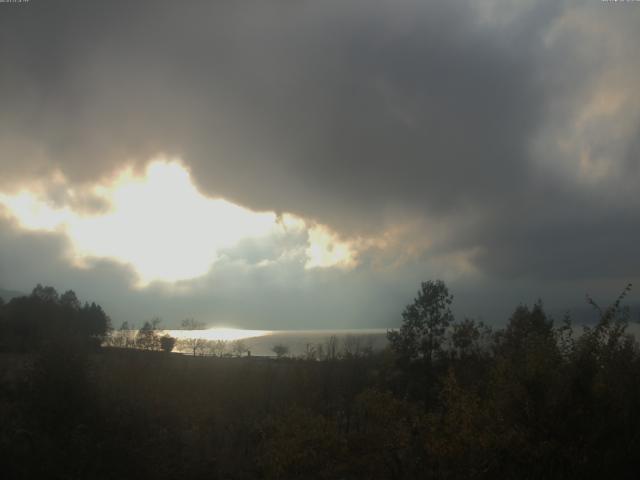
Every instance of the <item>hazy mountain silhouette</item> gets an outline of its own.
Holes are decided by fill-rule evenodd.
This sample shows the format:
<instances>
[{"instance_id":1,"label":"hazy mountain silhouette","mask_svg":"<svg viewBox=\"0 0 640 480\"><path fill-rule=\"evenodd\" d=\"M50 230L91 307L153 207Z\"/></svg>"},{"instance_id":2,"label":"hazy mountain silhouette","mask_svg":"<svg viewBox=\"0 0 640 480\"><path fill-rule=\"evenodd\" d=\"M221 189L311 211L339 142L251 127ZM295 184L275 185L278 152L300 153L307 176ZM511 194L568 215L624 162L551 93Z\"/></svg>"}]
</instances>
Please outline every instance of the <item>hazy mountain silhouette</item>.
<instances>
[{"instance_id":1,"label":"hazy mountain silhouette","mask_svg":"<svg viewBox=\"0 0 640 480\"><path fill-rule=\"evenodd\" d=\"M13 290L8 290L0 288L0 296L3 300L8 301L12 298L17 297L23 296L27 295L25 293Z\"/></svg>"}]
</instances>

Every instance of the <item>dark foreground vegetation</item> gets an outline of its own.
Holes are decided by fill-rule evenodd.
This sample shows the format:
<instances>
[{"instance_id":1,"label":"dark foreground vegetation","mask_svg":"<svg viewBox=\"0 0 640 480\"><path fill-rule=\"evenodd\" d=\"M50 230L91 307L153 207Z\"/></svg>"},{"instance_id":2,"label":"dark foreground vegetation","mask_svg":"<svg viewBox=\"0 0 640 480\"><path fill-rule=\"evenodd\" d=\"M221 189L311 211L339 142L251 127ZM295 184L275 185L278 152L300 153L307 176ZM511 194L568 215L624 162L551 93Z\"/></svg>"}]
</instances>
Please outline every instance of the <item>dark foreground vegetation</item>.
<instances>
[{"instance_id":1,"label":"dark foreground vegetation","mask_svg":"<svg viewBox=\"0 0 640 480\"><path fill-rule=\"evenodd\" d=\"M0 457L3 478L92 479L253 479L576 478L635 478L640 470L640 353L635 339L626 331L630 312L621 306L628 287L612 306L603 310L591 301L601 320L580 332L565 319L557 325L546 315L541 304L517 307L505 328L495 331L474 320L455 321L450 310L452 298L443 282L426 282L403 314L402 328L389 334L390 346L385 352L349 351L320 360L283 358L273 359L187 356L160 351L100 347L109 333L109 319L98 305L80 305L72 291L60 296L51 288L37 287L30 297L17 298L0 307Z\"/></svg>"}]
</instances>

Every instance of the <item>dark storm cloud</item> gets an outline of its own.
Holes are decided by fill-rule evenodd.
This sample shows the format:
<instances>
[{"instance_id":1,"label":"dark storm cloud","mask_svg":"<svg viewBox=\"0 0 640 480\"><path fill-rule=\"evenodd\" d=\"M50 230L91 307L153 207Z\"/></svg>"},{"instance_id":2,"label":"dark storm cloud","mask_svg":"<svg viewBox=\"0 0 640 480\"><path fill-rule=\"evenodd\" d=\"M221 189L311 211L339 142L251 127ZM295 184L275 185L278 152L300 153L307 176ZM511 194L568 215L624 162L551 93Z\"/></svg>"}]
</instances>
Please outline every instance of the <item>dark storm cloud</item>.
<instances>
[{"instance_id":1,"label":"dark storm cloud","mask_svg":"<svg viewBox=\"0 0 640 480\"><path fill-rule=\"evenodd\" d=\"M161 151L182 156L194 170L196 181L209 190L257 208L292 209L346 229L372 227L381 209L395 205L437 213L479 200L492 202L518 187L505 179L526 176L527 138L538 121L544 93L536 84L535 37L556 9L551 1L526 16L534 24L526 30L511 25L504 29L485 28L475 22L473 7L463 2L455 4L340 2L263 2L234 7L217 3L112 2L97 7L90 2L56 4L35 2L27 8L11 10L3 19L3 53L9 73L2 90L13 93L7 132L9 151L21 136L44 154L46 165L59 165L66 174L79 179L90 178L134 157L146 161L148 156Z\"/></svg>"},{"instance_id":2,"label":"dark storm cloud","mask_svg":"<svg viewBox=\"0 0 640 480\"><path fill-rule=\"evenodd\" d=\"M19 6L0 6L0 163L4 188L15 186L20 179L39 177L57 168L74 182L91 182L134 160L141 164L157 153L180 156L192 170L193 178L203 190L260 210L291 211L328 224L343 234L377 234L402 219L417 218L425 227L415 237L437 237L418 268L431 277L433 257L477 249L472 261L489 282L520 278L556 281L605 278L627 280L638 272L635 250L640 234L638 141L640 98L634 84L640 69L637 46L640 8L581 2L383 2L314 1L310 2L32 2ZM272 246L243 245L228 255L249 253ZM400 283L421 276L396 271Z\"/></svg>"},{"instance_id":3,"label":"dark storm cloud","mask_svg":"<svg viewBox=\"0 0 640 480\"><path fill-rule=\"evenodd\" d=\"M633 253L640 242L640 232L637 208L624 208L610 209L599 206L590 198L582 198L583 202L565 198L566 203L558 202L552 207L550 203L538 202L534 205L514 207L503 216L495 218L480 231L475 233L478 243L492 246L476 259L478 267L488 274L511 277L531 277L540 281L550 280L606 279L620 278L620 285L640 278L640 259ZM556 209L552 213L545 209Z\"/></svg>"}]
</instances>

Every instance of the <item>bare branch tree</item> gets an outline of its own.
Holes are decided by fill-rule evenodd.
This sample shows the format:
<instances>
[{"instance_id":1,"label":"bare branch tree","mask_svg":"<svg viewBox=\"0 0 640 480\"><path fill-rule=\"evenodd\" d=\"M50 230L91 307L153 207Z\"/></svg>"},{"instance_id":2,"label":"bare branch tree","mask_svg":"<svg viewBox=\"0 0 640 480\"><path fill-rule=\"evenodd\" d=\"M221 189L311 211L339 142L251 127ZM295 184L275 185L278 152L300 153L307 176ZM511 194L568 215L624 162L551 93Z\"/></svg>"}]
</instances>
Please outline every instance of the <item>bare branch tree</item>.
<instances>
[{"instance_id":1,"label":"bare branch tree","mask_svg":"<svg viewBox=\"0 0 640 480\"><path fill-rule=\"evenodd\" d=\"M203 353L207 345L207 340L203 338L193 337L185 338L180 342L182 348L189 350L195 356ZM189 330L193 331L206 329L204 323L199 322L192 318L186 318L181 323L182 330Z\"/></svg>"}]
</instances>

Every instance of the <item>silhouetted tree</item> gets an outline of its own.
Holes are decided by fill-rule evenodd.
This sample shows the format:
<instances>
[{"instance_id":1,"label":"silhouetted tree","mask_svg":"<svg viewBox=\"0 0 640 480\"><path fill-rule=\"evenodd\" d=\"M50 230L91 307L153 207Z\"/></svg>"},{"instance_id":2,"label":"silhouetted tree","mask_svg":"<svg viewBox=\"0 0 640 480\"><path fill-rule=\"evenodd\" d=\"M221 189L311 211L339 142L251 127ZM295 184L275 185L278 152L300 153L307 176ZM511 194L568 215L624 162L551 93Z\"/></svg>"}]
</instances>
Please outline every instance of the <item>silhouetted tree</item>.
<instances>
[{"instance_id":1,"label":"silhouetted tree","mask_svg":"<svg viewBox=\"0 0 640 480\"><path fill-rule=\"evenodd\" d=\"M289 353L289 349L286 345L282 344L276 344L272 349L272 351L276 354L277 358L281 358L285 356Z\"/></svg>"},{"instance_id":2,"label":"silhouetted tree","mask_svg":"<svg viewBox=\"0 0 640 480\"><path fill-rule=\"evenodd\" d=\"M518 306L510 318L508 323L506 329L498 334L499 346L501 352L505 355L515 360L522 357L524 353L531 352L538 352L543 349L549 354L556 349L555 336L553 325L553 320L547 317L540 300L530 309L525 305Z\"/></svg>"},{"instance_id":3,"label":"silhouetted tree","mask_svg":"<svg viewBox=\"0 0 640 480\"><path fill-rule=\"evenodd\" d=\"M193 356L199 353L202 354L207 345L207 340L202 338L192 337L190 338L185 338L180 342L182 346L192 352ZM202 330L205 328L205 324L201 322L197 321L193 318L185 318L181 323L182 329L187 330Z\"/></svg>"},{"instance_id":4,"label":"silhouetted tree","mask_svg":"<svg viewBox=\"0 0 640 480\"><path fill-rule=\"evenodd\" d=\"M334 360L338 358L339 348L339 341L337 335L332 335L326 339L325 346L325 354L327 360Z\"/></svg>"},{"instance_id":5,"label":"silhouetted tree","mask_svg":"<svg viewBox=\"0 0 640 480\"><path fill-rule=\"evenodd\" d=\"M461 358L472 356L476 356L491 345L492 335L492 329L482 322L467 318L460 322L453 322L451 330L451 342L452 352L456 357Z\"/></svg>"},{"instance_id":6,"label":"silhouetted tree","mask_svg":"<svg viewBox=\"0 0 640 480\"><path fill-rule=\"evenodd\" d=\"M218 339L220 340L207 340L204 345L202 349L203 354L222 357L226 349L227 344L227 340Z\"/></svg>"},{"instance_id":7,"label":"silhouetted tree","mask_svg":"<svg viewBox=\"0 0 640 480\"><path fill-rule=\"evenodd\" d=\"M135 343L134 338L132 338L132 332L128 322L124 320L118 330L112 331L111 336L108 343L112 346L124 348L129 348L133 347Z\"/></svg>"},{"instance_id":8,"label":"silhouetted tree","mask_svg":"<svg viewBox=\"0 0 640 480\"><path fill-rule=\"evenodd\" d=\"M167 353L171 352L175 346L176 342L176 338L170 336L170 335L167 334L160 337L160 346L163 351Z\"/></svg>"},{"instance_id":9,"label":"silhouetted tree","mask_svg":"<svg viewBox=\"0 0 640 480\"><path fill-rule=\"evenodd\" d=\"M310 343L307 343L305 347L305 351L304 358L308 360L317 360L318 358L318 352L316 346Z\"/></svg>"},{"instance_id":10,"label":"silhouetted tree","mask_svg":"<svg viewBox=\"0 0 640 480\"><path fill-rule=\"evenodd\" d=\"M366 342L366 339L360 336L354 335L348 335L343 339L342 352L342 358L357 358L371 353L372 348L371 344Z\"/></svg>"},{"instance_id":11,"label":"silhouetted tree","mask_svg":"<svg viewBox=\"0 0 640 480\"><path fill-rule=\"evenodd\" d=\"M15 297L2 308L3 313L2 328L5 338L7 348L21 351L38 349L48 343L55 342L63 338L75 338L75 341L98 348L110 330L110 320L99 305L93 303L82 306L72 291L67 291L61 299L53 287L45 287L38 285L29 296Z\"/></svg>"},{"instance_id":12,"label":"silhouetted tree","mask_svg":"<svg viewBox=\"0 0 640 480\"><path fill-rule=\"evenodd\" d=\"M213 347L212 351L214 355L221 357L223 356L227 346L227 341L225 340L220 339L213 342Z\"/></svg>"},{"instance_id":13,"label":"silhouetted tree","mask_svg":"<svg viewBox=\"0 0 640 480\"><path fill-rule=\"evenodd\" d=\"M597 310L600 317L598 322L594 327L585 326L582 334L574 343L574 357L580 365L583 373L589 372L594 379L605 376L611 379L618 379L622 377L622 371L628 370L628 366L638 359L638 345L635 337L627 332L631 314L628 307L622 306L622 302L631 289L631 284L628 284L613 304L605 309L601 308L591 297L587 295L587 302Z\"/></svg>"},{"instance_id":14,"label":"silhouetted tree","mask_svg":"<svg viewBox=\"0 0 640 480\"><path fill-rule=\"evenodd\" d=\"M423 282L413 303L407 306L402 314L403 322L399 330L388 331L388 339L393 350L402 358L408 360L422 359L430 363L441 351L447 329L454 319L450 308L453 298L444 282L440 280Z\"/></svg>"},{"instance_id":15,"label":"silhouetted tree","mask_svg":"<svg viewBox=\"0 0 640 480\"><path fill-rule=\"evenodd\" d=\"M73 290L67 290L64 294L60 296L60 304L65 307L69 308L73 310L78 310L81 308L81 304Z\"/></svg>"},{"instance_id":16,"label":"silhouetted tree","mask_svg":"<svg viewBox=\"0 0 640 480\"><path fill-rule=\"evenodd\" d=\"M138 347L147 350L158 350L160 347L160 339L157 332L157 327L161 319L155 318L150 321L145 321L142 328L138 332L136 338L136 343Z\"/></svg>"},{"instance_id":17,"label":"silhouetted tree","mask_svg":"<svg viewBox=\"0 0 640 480\"><path fill-rule=\"evenodd\" d=\"M42 286L41 284L37 284L37 286L32 290L31 296L35 298L44 302L51 303L58 303L60 297L54 287L48 286Z\"/></svg>"},{"instance_id":18,"label":"silhouetted tree","mask_svg":"<svg viewBox=\"0 0 640 480\"><path fill-rule=\"evenodd\" d=\"M93 302L91 304L85 303L85 305L78 310L80 321L81 331L91 339L95 346L100 346L108 334L111 330L111 321L100 305ZM77 308L69 306L68 308L75 312Z\"/></svg>"},{"instance_id":19,"label":"silhouetted tree","mask_svg":"<svg viewBox=\"0 0 640 480\"><path fill-rule=\"evenodd\" d=\"M181 323L181 325L182 329L189 330L200 330L205 328L205 327L204 323L198 321L193 318L185 318Z\"/></svg>"},{"instance_id":20,"label":"silhouetted tree","mask_svg":"<svg viewBox=\"0 0 640 480\"><path fill-rule=\"evenodd\" d=\"M248 352L247 346L246 346L245 342L241 339L237 340L235 340L232 344L232 351L234 355L240 357L244 354Z\"/></svg>"}]
</instances>

